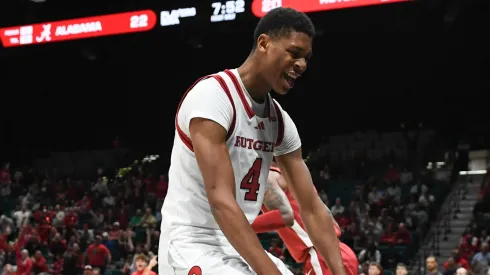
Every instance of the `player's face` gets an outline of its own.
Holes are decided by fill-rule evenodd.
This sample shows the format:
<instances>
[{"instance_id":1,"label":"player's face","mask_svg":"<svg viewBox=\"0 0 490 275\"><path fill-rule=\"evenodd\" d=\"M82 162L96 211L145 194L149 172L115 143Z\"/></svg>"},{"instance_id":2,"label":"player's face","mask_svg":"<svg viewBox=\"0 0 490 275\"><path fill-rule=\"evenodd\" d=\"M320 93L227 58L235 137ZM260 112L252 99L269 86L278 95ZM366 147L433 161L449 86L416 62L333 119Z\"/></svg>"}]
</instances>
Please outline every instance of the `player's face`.
<instances>
[{"instance_id":1,"label":"player's face","mask_svg":"<svg viewBox=\"0 0 490 275\"><path fill-rule=\"evenodd\" d=\"M296 79L306 70L308 62L312 53L312 39L304 33L293 31L288 37L274 38L266 37L265 39L266 43L262 49L266 54L265 66L266 72L265 78L275 92L282 94L286 94L294 85Z\"/></svg>"}]
</instances>

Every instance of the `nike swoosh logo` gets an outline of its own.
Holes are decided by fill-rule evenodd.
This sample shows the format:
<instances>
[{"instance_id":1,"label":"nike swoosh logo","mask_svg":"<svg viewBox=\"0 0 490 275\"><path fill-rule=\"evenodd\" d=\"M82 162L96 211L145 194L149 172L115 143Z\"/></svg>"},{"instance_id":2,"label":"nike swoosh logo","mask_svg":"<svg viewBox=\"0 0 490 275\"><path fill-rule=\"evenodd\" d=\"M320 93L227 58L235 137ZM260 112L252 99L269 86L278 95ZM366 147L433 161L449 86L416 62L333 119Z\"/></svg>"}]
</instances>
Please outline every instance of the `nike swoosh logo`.
<instances>
[{"instance_id":1,"label":"nike swoosh logo","mask_svg":"<svg viewBox=\"0 0 490 275\"><path fill-rule=\"evenodd\" d=\"M311 270L310 269L308 273L305 274L307 275L311 275L309 274L313 271Z\"/></svg>"}]
</instances>

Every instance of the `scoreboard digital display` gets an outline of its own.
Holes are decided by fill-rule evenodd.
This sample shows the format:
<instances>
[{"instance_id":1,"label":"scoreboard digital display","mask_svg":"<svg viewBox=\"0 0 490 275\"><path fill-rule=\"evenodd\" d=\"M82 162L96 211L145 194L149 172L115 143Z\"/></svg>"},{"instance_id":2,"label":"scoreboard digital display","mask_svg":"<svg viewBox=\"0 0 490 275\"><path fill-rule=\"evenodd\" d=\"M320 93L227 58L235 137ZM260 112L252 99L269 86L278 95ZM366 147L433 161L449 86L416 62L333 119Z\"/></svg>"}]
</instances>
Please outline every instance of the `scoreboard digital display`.
<instances>
[{"instance_id":1,"label":"scoreboard digital display","mask_svg":"<svg viewBox=\"0 0 490 275\"><path fill-rule=\"evenodd\" d=\"M252 13L257 17L261 17L265 15L268 11L274 8L281 7L287 7L295 9L306 13L348 8L392 3L399 2L406 2L409 0L298 0L254 0L252 3Z\"/></svg>"},{"instance_id":2,"label":"scoreboard digital display","mask_svg":"<svg viewBox=\"0 0 490 275\"><path fill-rule=\"evenodd\" d=\"M144 10L58 21L10 27L0 29L0 39L4 47L14 47L28 45L105 36L150 31L157 26L162 27L179 26L181 22L188 21L194 25L210 24L210 29L214 23L226 24L226 22L238 20L242 18L251 17L261 18L270 10L277 7L290 7L306 13L381 4L411 1L409 0L239 0L215 1L202 1L195 6L182 4L177 8L163 9L157 12L150 10Z\"/></svg>"},{"instance_id":3,"label":"scoreboard digital display","mask_svg":"<svg viewBox=\"0 0 490 275\"><path fill-rule=\"evenodd\" d=\"M87 38L129 33L149 31L155 27L157 20L156 14L150 10L137 11L100 16L88 17L76 19L51 22L4 28L0 30L0 37L4 47L10 47L53 42Z\"/></svg>"}]
</instances>

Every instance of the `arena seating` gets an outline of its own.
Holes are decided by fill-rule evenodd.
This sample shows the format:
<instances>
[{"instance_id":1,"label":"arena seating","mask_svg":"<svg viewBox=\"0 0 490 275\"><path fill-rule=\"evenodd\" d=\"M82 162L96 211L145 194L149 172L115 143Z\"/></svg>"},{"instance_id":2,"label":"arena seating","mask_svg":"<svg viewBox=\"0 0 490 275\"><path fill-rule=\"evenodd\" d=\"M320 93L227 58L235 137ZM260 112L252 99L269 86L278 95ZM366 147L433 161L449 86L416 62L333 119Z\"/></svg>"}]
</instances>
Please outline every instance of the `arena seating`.
<instances>
[{"instance_id":1,"label":"arena seating","mask_svg":"<svg viewBox=\"0 0 490 275\"><path fill-rule=\"evenodd\" d=\"M166 193L166 177L162 174L168 165L166 158L156 156L135 158L125 150L111 151L102 151L54 154L50 157L36 161L33 166L19 169L6 166L2 171L1 221L0 228L2 235L0 250L4 251L0 259L2 265L15 265L16 261L9 258L8 241L28 249L31 257L39 249L47 261L47 270L54 274L61 274L61 267L72 270L74 264L80 273L85 263L79 260L73 262L66 260L76 254L72 251L75 243L79 244L82 250L88 246L95 236L100 236L112 255L112 262L107 266L106 274L129 274L134 254L143 253L150 255L157 254L159 222L162 218L159 211ZM429 173L425 175L424 154L434 135L430 130L410 133L357 133L352 135L332 137L306 159L323 200L331 207L338 198L344 210L335 215L343 230L343 241L352 246L357 253L364 251L362 264L376 259L368 248L367 243L376 243L374 249L382 253L380 261L388 272L399 262L407 263L416 250L431 217L447 192L446 186L433 179ZM293 262L287 251L282 249L274 233L259 235L265 249L280 247L278 252L298 275L302 268ZM29 244L17 239L18 234L34 236L40 243ZM401 239L400 222L411 231L407 238ZM56 231L61 234L62 241L55 241ZM132 163L126 167L121 167L120 163ZM133 158L140 161L128 161L128 156ZM26 205L26 211L21 211L22 205ZM21 217L30 217L26 221Z\"/></svg>"}]
</instances>

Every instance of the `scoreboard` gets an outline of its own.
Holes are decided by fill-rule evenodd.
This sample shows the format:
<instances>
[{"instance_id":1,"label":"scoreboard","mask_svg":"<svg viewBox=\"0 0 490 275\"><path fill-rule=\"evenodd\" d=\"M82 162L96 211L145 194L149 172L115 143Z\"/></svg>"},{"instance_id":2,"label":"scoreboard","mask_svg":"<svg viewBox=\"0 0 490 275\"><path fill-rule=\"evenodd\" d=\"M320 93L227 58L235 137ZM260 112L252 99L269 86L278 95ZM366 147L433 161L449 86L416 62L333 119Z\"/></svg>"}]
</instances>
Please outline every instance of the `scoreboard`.
<instances>
[{"instance_id":1,"label":"scoreboard","mask_svg":"<svg viewBox=\"0 0 490 275\"><path fill-rule=\"evenodd\" d=\"M169 7L156 11L151 9L65 20L10 27L0 29L0 39L4 47L15 47L19 46L88 38L148 31L158 28L178 27L184 23L212 28L216 24L225 24L231 21L237 21L248 18L260 18L273 8L280 7L290 7L306 13L365 6L409 1L411 0L231 0L225 1L211 0L204 0L195 5L186 5L184 1L177 7Z\"/></svg>"}]
</instances>

